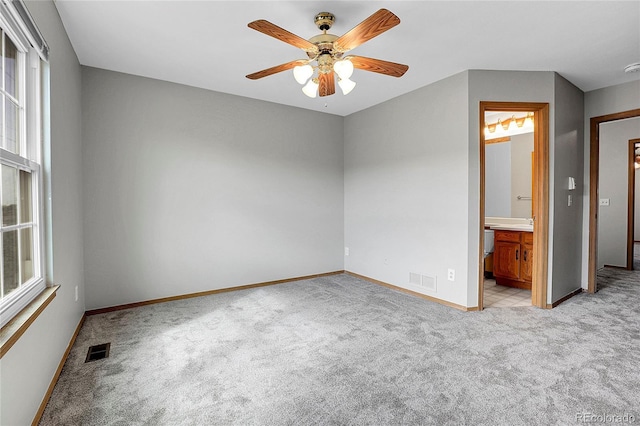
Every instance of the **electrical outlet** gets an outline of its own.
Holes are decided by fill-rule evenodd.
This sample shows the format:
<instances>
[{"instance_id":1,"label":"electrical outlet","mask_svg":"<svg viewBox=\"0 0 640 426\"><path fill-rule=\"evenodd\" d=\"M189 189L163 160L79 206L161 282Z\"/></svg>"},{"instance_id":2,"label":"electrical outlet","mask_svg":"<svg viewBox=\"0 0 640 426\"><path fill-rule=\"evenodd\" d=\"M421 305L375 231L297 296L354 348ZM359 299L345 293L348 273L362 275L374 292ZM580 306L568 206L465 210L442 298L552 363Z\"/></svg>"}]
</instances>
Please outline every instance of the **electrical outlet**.
<instances>
[{"instance_id":1,"label":"electrical outlet","mask_svg":"<svg viewBox=\"0 0 640 426\"><path fill-rule=\"evenodd\" d=\"M350 252L348 247L346 247L345 246L344 251L345 256L349 256L349 254Z\"/></svg>"},{"instance_id":2,"label":"electrical outlet","mask_svg":"<svg viewBox=\"0 0 640 426\"><path fill-rule=\"evenodd\" d=\"M454 281L455 279L455 270L453 269L448 269L448 280L450 281Z\"/></svg>"},{"instance_id":3,"label":"electrical outlet","mask_svg":"<svg viewBox=\"0 0 640 426\"><path fill-rule=\"evenodd\" d=\"M78 286L75 286L75 300L77 303L78 299Z\"/></svg>"},{"instance_id":4,"label":"electrical outlet","mask_svg":"<svg viewBox=\"0 0 640 426\"><path fill-rule=\"evenodd\" d=\"M604 198L599 200L599 205L602 206L609 206L610 204L610 199L608 198Z\"/></svg>"}]
</instances>

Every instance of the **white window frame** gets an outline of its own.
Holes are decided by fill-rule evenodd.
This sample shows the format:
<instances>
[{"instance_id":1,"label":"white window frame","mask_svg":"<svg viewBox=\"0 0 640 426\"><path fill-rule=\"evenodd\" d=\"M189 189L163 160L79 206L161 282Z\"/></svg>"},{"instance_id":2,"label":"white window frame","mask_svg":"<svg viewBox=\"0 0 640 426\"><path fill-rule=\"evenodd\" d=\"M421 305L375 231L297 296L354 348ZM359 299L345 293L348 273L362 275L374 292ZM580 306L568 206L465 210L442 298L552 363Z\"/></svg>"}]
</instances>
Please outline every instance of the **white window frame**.
<instances>
[{"instance_id":1,"label":"white window frame","mask_svg":"<svg viewBox=\"0 0 640 426\"><path fill-rule=\"evenodd\" d=\"M45 248L44 191L42 136L43 110L42 76L46 69L46 56L48 49L44 51L32 35L33 22L25 23L20 13L25 11L24 6L19 4L21 11L16 8L14 2L0 0L0 25L5 33L5 37L9 37L21 54L19 54L18 67L19 82L18 93L21 107L19 112L20 116L19 155L0 148L0 164L31 172L32 223L26 226L32 227L34 245L33 250L33 277L0 301L0 328L6 324L19 313L46 288L44 246ZM22 228L20 226L1 227L4 232ZM38 33L39 41L43 41ZM0 249L2 243L0 237ZM38 50L34 46L39 46Z\"/></svg>"}]
</instances>

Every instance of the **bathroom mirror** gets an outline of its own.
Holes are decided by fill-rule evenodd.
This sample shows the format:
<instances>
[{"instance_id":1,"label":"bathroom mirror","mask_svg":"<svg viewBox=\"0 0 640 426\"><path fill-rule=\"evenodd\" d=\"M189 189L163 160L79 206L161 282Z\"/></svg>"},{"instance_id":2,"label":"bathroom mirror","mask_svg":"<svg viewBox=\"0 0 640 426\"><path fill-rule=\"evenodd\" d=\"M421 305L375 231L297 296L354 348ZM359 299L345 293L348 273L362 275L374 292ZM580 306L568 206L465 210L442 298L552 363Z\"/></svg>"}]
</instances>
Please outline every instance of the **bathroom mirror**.
<instances>
[{"instance_id":1,"label":"bathroom mirror","mask_svg":"<svg viewBox=\"0 0 640 426\"><path fill-rule=\"evenodd\" d=\"M501 112L486 112L485 120L485 217L529 218L533 217L533 185L532 178L533 174L534 128L532 118L533 113L513 112L505 111Z\"/></svg>"}]
</instances>

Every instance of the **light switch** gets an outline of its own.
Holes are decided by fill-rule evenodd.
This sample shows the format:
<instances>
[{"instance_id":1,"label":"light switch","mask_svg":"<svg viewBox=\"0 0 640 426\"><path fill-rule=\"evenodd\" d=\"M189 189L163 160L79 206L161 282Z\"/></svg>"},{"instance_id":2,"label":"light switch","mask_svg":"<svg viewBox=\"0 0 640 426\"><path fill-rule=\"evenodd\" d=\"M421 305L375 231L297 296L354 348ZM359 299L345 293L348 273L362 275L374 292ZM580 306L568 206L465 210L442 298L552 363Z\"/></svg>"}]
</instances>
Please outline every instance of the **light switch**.
<instances>
[{"instance_id":1,"label":"light switch","mask_svg":"<svg viewBox=\"0 0 640 426\"><path fill-rule=\"evenodd\" d=\"M610 199L608 198L602 198L604 199L600 199L600 206L609 206L610 204Z\"/></svg>"},{"instance_id":2,"label":"light switch","mask_svg":"<svg viewBox=\"0 0 640 426\"><path fill-rule=\"evenodd\" d=\"M572 195L569 194L568 197L568 206L571 206L572 204Z\"/></svg>"}]
</instances>

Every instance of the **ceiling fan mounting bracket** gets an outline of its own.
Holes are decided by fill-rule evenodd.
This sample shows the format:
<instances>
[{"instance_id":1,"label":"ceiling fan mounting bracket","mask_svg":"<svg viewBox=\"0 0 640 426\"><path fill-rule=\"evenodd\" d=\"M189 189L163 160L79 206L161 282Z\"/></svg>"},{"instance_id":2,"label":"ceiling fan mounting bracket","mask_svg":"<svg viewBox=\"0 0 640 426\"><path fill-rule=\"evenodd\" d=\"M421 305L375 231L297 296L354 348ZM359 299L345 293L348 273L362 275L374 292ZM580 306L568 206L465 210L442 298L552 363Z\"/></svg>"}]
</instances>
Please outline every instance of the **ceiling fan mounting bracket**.
<instances>
[{"instance_id":1,"label":"ceiling fan mounting bracket","mask_svg":"<svg viewBox=\"0 0 640 426\"><path fill-rule=\"evenodd\" d=\"M320 12L315 16L314 21L316 25L321 31L325 31L329 30L335 21L335 17L332 13L326 12Z\"/></svg>"}]
</instances>

